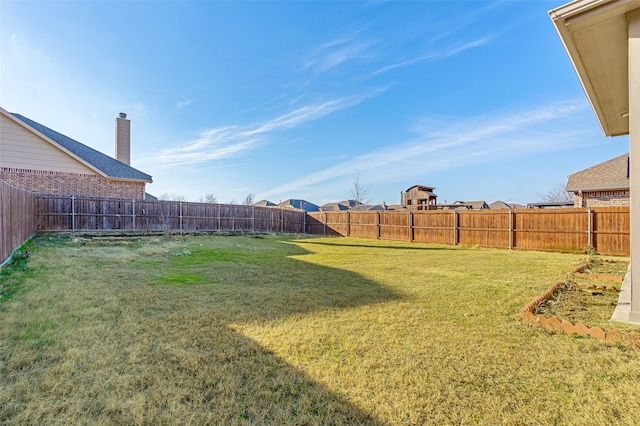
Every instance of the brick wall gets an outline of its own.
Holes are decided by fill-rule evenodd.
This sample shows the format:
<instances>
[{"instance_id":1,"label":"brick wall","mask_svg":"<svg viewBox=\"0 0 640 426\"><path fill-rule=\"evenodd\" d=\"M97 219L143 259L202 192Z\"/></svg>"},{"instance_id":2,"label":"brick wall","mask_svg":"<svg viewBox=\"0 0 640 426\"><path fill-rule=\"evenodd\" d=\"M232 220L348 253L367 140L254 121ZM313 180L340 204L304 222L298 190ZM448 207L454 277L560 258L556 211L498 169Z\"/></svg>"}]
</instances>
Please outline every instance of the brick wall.
<instances>
[{"instance_id":1,"label":"brick wall","mask_svg":"<svg viewBox=\"0 0 640 426\"><path fill-rule=\"evenodd\" d=\"M580 195L576 194L574 198L574 206L579 208L584 207L626 207L630 206L629 194L629 190L615 190L613 191L602 191L584 192Z\"/></svg>"},{"instance_id":2,"label":"brick wall","mask_svg":"<svg viewBox=\"0 0 640 426\"><path fill-rule=\"evenodd\" d=\"M145 191L145 183L126 182L109 180L99 175L81 174L9 168L0 168L0 179L14 186L40 194L59 195L73 195L82 196L137 199L144 199Z\"/></svg>"}]
</instances>

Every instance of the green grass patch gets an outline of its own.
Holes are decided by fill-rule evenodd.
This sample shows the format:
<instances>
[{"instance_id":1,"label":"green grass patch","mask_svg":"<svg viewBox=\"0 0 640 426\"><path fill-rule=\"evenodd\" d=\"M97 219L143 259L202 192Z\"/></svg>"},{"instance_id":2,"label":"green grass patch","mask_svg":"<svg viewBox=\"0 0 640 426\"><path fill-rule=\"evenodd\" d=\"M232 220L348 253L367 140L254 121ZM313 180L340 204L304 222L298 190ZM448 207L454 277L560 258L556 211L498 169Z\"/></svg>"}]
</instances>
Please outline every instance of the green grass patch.
<instances>
[{"instance_id":1,"label":"green grass patch","mask_svg":"<svg viewBox=\"0 0 640 426\"><path fill-rule=\"evenodd\" d=\"M15 293L0 312L0 424L318 424L402 425L415 424L633 424L640 415L637 392L640 351L630 347L563 335L521 325L514 317L521 307L554 282L565 279L582 258L576 254L483 249L348 238L304 238L282 235L267 238L233 237L144 238L131 242L36 238L42 248L29 258L24 271L14 270L6 279L17 277L28 291Z\"/></svg>"}]
</instances>

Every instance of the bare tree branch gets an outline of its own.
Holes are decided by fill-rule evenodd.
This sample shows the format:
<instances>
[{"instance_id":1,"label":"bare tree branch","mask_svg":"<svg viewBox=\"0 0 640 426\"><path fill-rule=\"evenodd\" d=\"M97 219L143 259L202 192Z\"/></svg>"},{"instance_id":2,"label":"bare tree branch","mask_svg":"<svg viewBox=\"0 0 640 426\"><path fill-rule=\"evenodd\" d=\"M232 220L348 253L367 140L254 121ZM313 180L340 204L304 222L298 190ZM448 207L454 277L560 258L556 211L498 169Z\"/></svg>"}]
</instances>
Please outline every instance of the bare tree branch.
<instances>
[{"instance_id":1,"label":"bare tree branch","mask_svg":"<svg viewBox=\"0 0 640 426\"><path fill-rule=\"evenodd\" d=\"M555 187L546 193L538 193L538 198L539 202L569 202L573 201L574 195L573 193L567 192L565 186L560 184Z\"/></svg>"},{"instance_id":2,"label":"bare tree branch","mask_svg":"<svg viewBox=\"0 0 640 426\"><path fill-rule=\"evenodd\" d=\"M248 206L254 204L255 194L251 193L245 197L245 198L242 204Z\"/></svg>"},{"instance_id":3,"label":"bare tree branch","mask_svg":"<svg viewBox=\"0 0 640 426\"><path fill-rule=\"evenodd\" d=\"M354 201L358 204L366 204L369 200L369 187L364 182L360 171L358 169L354 174L352 186L351 191L351 196Z\"/></svg>"}]
</instances>

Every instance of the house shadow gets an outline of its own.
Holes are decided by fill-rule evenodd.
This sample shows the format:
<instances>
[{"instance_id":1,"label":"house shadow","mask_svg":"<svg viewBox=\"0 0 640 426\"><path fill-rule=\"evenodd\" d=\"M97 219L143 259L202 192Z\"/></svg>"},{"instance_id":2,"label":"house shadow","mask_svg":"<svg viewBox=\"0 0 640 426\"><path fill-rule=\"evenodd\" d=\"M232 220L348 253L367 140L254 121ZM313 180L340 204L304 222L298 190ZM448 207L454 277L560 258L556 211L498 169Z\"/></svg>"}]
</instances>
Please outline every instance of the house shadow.
<instances>
[{"instance_id":1,"label":"house shadow","mask_svg":"<svg viewBox=\"0 0 640 426\"><path fill-rule=\"evenodd\" d=\"M400 296L381 285L353 272L331 268L298 260L309 252L294 244L283 243L276 255L258 250L254 253L205 247L195 250L193 258L183 257L190 271L204 278L198 285L177 287L161 286L173 297L192 297L194 293L200 294L198 303L185 302L168 315L157 316L141 322L138 332L148 342L143 348L138 346L140 365L132 366L133 371L154 365L153 377L160 378L142 390L152 402L170 389L175 394L173 406L153 407L173 416L177 413L190 413L195 423L238 424L318 424L381 425L385 424L324 385L316 381L269 349L237 330L244 324L266 324L283 319L303 317L323 310L339 310L397 300ZM151 313L162 309L162 297L156 306L148 306Z\"/></svg>"}]
</instances>

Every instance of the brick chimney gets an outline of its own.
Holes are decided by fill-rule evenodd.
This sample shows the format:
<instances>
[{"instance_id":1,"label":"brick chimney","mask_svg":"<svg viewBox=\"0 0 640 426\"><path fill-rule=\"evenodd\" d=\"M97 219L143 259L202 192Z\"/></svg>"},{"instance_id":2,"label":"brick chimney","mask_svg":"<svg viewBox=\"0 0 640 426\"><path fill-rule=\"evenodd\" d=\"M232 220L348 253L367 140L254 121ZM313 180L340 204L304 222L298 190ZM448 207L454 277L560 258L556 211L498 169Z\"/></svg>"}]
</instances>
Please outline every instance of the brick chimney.
<instances>
[{"instance_id":1,"label":"brick chimney","mask_svg":"<svg viewBox=\"0 0 640 426\"><path fill-rule=\"evenodd\" d=\"M125 117L127 117L126 113L120 113L119 116L115 120L115 158L119 161L128 165L130 165L130 120Z\"/></svg>"}]
</instances>

